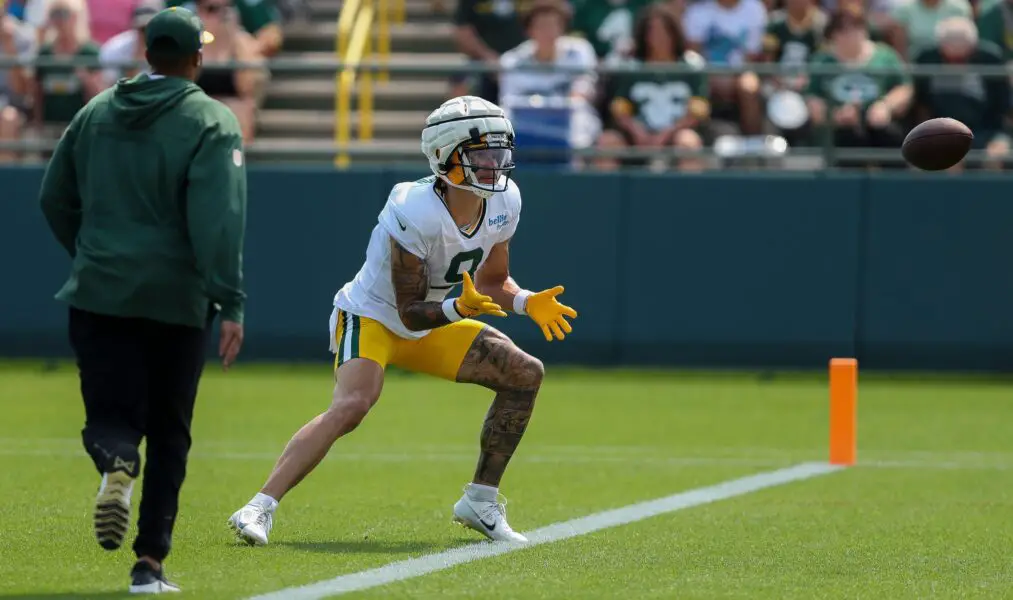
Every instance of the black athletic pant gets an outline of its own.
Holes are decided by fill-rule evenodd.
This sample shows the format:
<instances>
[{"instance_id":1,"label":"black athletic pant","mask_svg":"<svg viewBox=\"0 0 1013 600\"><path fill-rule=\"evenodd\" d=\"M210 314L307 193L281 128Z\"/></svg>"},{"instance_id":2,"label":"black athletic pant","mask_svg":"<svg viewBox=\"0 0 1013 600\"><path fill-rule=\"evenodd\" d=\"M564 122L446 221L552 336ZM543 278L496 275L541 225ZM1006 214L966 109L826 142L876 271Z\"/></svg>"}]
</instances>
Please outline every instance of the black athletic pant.
<instances>
[{"instance_id":1,"label":"black athletic pant","mask_svg":"<svg viewBox=\"0 0 1013 600\"><path fill-rule=\"evenodd\" d=\"M161 323L145 319L112 317L71 308L69 318L69 337L77 359L86 420L82 435L84 444L100 474L109 468L109 456L103 449L113 450L130 446L135 453L143 437L147 444L137 538L133 547L136 554L162 560L168 555L191 443L190 429L199 381L205 360L206 341L211 319L206 329Z\"/></svg>"}]
</instances>

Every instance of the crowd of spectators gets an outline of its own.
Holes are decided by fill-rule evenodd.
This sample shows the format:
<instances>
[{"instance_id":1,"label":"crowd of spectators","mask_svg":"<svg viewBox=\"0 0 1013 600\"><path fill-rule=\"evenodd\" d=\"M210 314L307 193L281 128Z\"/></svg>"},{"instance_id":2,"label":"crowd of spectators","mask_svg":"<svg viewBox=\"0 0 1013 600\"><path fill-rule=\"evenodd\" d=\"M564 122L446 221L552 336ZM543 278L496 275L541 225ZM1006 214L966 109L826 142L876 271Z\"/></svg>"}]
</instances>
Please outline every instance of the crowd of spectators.
<instances>
[{"instance_id":1,"label":"crowd of spectators","mask_svg":"<svg viewBox=\"0 0 1013 600\"><path fill-rule=\"evenodd\" d=\"M1003 67L1013 58L1013 0L571 0L457 0L454 19L457 48L473 61L495 67L499 73L456 76L450 82L450 95L476 93L510 109L519 133L527 136L529 146L553 142L567 147L638 148L646 158L597 158L595 168L612 169L628 163L691 170L706 167L702 155L669 159L655 149L677 148L689 151L712 147L723 138L758 139L778 134L792 147L819 147L896 149L909 128L929 117L948 116L965 122L975 133L974 146L996 160L983 165L997 169L1010 152L1011 77L980 76L972 66L949 75L913 75L907 65L961 64ZM248 142L254 139L257 112L270 74L266 69L235 70L215 66L228 61L255 63L275 57L282 47L282 16L298 11L304 0L0 0L0 53L13 68L0 67L0 144L22 139L52 142L83 104L121 77L134 75L143 61L145 23L166 4L187 6L198 13L217 42L206 48L199 86L228 105L239 119ZM679 65L678 73L637 73L635 67ZM16 161L30 154L0 147L0 162ZM569 67L583 73L523 70L530 65ZM838 72L808 74L800 66L832 65ZM596 73L596 66L632 66L626 73ZM565 116L565 123L542 120L547 107ZM93 60L94 67L74 65L74 56ZM710 72L711 66L731 67L724 75ZM764 73L754 66L761 62L777 71Z\"/></svg>"},{"instance_id":2,"label":"crowd of spectators","mask_svg":"<svg viewBox=\"0 0 1013 600\"><path fill-rule=\"evenodd\" d=\"M1007 119L1011 108L1010 76L981 76L971 67L946 75L912 74L909 65L974 64L1002 67L1013 57L1013 0L572 0L458 0L455 19L457 47L472 60L497 67L500 73L452 79L452 96L470 91L509 108L519 130L544 130L544 123L527 124L533 106L567 105L571 114L567 146L701 149L724 137L763 139L770 135L782 136L791 147L898 148L907 130L927 118L946 116L963 121L975 131L975 147L993 158L982 166L999 169L1010 150ZM680 74L606 73L572 74L515 70L524 65L555 65L592 70L597 66L677 64L684 66ZM700 169L703 160L689 155L674 160L597 158L595 167L608 170L630 162L661 168ZM835 73L806 73L805 65L836 65ZM903 166L860 159L853 166ZM710 65L730 67L726 74L707 73ZM758 73L757 63L769 63L774 73Z\"/></svg>"},{"instance_id":3,"label":"crowd of spectators","mask_svg":"<svg viewBox=\"0 0 1013 600\"><path fill-rule=\"evenodd\" d=\"M272 0L115 0L0 0L0 54L16 66L0 69L0 142L10 143L18 140L51 141L57 139L77 111L96 94L115 83L118 78L137 74L144 61L145 44L144 29L151 17L166 6L185 6L199 15L216 41L204 50L204 67L197 85L225 103L236 113L248 142L255 133L255 118L268 75L265 69L234 70L215 66L230 61L256 63L274 56L282 46L281 13ZM37 153L0 149L0 163L35 157ZM89 58L92 66L80 66Z\"/></svg>"}]
</instances>

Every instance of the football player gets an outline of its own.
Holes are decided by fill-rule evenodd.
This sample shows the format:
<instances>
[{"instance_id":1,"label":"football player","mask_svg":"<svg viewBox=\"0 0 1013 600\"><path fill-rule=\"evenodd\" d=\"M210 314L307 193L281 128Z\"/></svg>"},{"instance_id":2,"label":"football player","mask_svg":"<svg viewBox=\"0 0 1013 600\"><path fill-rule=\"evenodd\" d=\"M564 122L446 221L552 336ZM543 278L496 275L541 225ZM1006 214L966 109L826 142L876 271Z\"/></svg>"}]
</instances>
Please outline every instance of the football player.
<instances>
[{"instance_id":1,"label":"football player","mask_svg":"<svg viewBox=\"0 0 1013 600\"><path fill-rule=\"evenodd\" d=\"M563 339L572 329L565 317L576 318L577 312L557 301L562 285L534 293L519 287L509 273L509 244L520 218L521 195L511 178L514 130L501 108L476 96L462 96L447 101L427 117L420 144L434 175L417 181L399 183L393 188L373 230L363 265L355 277L337 292L330 320L330 348L335 355L335 385L330 407L301 428L289 442L260 492L230 517L229 524L241 540L254 545L267 544L278 502L323 459L335 441L356 428L379 398L387 364L453 381L481 385L496 393L481 429L479 456L475 476L453 508L454 520L494 540L525 542L526 538L509 527L497 487L530 419L544 371L541 361L523 351L500 331L473 318L485 315L505 317L504 306L533 320L548 341ZM460 297L447 297L459 283L462 287Z\"/></svg>"}]
</instances>

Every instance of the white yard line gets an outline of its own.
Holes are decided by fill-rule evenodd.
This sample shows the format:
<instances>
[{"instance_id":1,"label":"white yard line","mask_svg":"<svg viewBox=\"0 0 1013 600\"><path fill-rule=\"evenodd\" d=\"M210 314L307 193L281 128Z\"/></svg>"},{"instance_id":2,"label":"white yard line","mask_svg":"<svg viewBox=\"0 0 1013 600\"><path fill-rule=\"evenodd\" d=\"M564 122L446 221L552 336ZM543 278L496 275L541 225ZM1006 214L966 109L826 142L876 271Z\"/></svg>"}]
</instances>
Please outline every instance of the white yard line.
<instances>
[{"instance_id":1,"label":"white yard line","mask_svg":"<svg viewBox=\"0 0 1013 600\"><path fill-rule=\"evenodd\" d=\"M835 472L840 468L824 463L803 463L787 468L749 476L652 500L549 525L525 534L530 540L528 544L482 542L388 564L382 567L340 576L308 585L288 588L249 599L251 600L313 600L376 587L425 575L477 560L488 558L543 544L555 542L693 507L743 495L764 489Z\"/></svg>"}]
</instances>

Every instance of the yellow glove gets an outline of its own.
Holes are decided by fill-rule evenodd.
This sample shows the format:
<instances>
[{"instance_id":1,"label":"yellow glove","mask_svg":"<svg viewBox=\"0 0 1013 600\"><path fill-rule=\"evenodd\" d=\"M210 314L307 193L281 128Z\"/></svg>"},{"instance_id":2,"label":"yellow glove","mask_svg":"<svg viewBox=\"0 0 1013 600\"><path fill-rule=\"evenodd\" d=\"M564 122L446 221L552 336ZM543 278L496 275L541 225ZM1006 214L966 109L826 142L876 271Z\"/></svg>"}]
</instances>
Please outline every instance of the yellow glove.
<instances>
[{"instance_id":1,"label":"yellow glove","mask_svg":"<svg viewBox=\"0 0 1013 600\"><path fill-rule=\"evenodd\" d=\"M574 309L558 302L555 297L565 292L563 286L556 287L527 295L525 300L522 297L523 309L516 312L524 312L540 327L546 340L551 342L554 334L556 339L561 340L565 338L564 331L567 335L572 332L572 328L563 316L575 318L579 315Z\"/></svg>"},{"instance_id":2,"label":"yellow glove","mask_svg":"<svg viewBox=\"0 0 1013 600\"><path fill-rule=\"evenodd\" d=\"M464 318L475 317L481 315L490 315L506 317L507 315L498 304L494 303L491 297L481 294L476 289L468 272L463 272L462 295L454 300L454 307L459 314Z\"/></svg>"}]
</instances>

